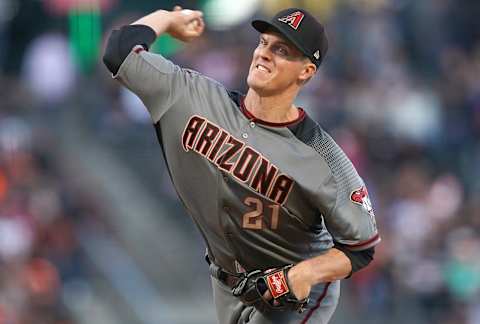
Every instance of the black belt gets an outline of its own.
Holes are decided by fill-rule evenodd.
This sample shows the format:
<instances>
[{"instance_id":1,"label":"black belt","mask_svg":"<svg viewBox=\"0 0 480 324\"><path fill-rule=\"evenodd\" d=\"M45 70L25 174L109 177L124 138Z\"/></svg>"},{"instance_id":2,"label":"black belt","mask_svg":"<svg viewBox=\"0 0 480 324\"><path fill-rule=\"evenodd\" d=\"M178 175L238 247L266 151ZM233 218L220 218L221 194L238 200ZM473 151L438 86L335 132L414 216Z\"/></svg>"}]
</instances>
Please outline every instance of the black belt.
<instances>
[{"instance_id":1,"label":"black belt","mask_svg":"<svg viewBox=\"0 0 480 324\"><path fill-rule=\"evenodd\" d=\"M205 259L209 266L209 270L211 275L216 278L224 284L231 288L235 287L240 280L241 280L241 276L239 275L232 274L224 270L219 266L212 262L206 253L205 258Z\"/></svg>"}]
</instances>

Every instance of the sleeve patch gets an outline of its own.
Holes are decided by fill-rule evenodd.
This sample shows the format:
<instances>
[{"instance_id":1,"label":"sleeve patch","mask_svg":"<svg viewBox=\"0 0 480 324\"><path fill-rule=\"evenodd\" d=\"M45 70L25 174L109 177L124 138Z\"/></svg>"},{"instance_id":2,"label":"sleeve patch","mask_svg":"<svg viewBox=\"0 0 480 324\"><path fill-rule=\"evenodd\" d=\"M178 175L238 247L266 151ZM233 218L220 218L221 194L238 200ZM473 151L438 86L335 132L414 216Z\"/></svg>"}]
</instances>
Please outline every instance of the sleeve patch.
<instances>
[{"instance_id":1,"label":"sleeve patch","mask_svg":"<svg viewBox=\"0 0 480 324\"><path fill-rule=\"evenodd\" d=\"M371 201L369 197L367 188L363 186L355 190L350 194L350 198L352 202L362 206L369 214L369 215L373 217L374 215L373 207Z\"/></svg>"}]
</instances>

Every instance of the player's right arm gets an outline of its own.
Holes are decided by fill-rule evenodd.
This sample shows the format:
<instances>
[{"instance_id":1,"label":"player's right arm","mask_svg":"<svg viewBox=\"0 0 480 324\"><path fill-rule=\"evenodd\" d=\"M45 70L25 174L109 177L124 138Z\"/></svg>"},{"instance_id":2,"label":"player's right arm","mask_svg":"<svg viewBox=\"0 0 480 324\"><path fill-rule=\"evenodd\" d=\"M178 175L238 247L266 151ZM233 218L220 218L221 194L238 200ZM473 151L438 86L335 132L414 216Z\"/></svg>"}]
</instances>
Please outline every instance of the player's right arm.
<instances>
[{"instance_id":1,"label":"player's right arm","mask_svg":"<svg viewBox=\"0 0 480 324\"><path fill-rule=\"evenodd\" d=\"M163 114L183 95L188 86L189 78L187 72L160 55L149 53L148 49L158 36L164 33L168 33L174 37L183 41L189 41L201 35L204 29L201 12L197 11L177 9L173 11L158 10L140 19L129 25L113 30L108 40L103 60L108 69L112 72L114 78L118 80L140 98L148 109L154 122L158 121Z\"/></svg>"},{"instance_id":2,"label":"player's right arm","mask_svg":"<svg viewBox=\"0 0 480 324\"><path fill-rule=\"evenodd\" d=\"M141 18L133 23L131 25L144 25L150 27L156 34L158 36L166 32L170 34L171 36L183 41L189 41L201 35L204 29L204 25L202 17L203 15L201 11L195 11L186 9L182 10L180 6L176 6L174 11L159 10Z\"/></svg>"}]
</instances>

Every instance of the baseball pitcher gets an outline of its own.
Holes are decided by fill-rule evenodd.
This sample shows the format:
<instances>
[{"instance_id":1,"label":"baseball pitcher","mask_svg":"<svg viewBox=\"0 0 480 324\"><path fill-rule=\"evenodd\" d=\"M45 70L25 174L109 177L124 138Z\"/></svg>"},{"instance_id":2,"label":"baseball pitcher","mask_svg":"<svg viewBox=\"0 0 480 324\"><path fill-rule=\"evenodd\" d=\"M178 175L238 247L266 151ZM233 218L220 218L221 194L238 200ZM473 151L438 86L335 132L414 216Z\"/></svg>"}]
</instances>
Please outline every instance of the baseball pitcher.
<instances>
[{"instance_id":1,"label":"baseball pitcher","mask_svg":"<svg viewBox=\"0 0 480 324\"><path fill-rule=\"evenodd\" d=\"M183 41L190 41L200 36L205 29L201 11L176 9L172 11L159 10L111 33L103 59L114 78L136 94L143 102L150 113L171 178L179 196L204 238L207 252L206 259L210 268L214 299L219 324L251 323L255 324L328 323L338 303L341 280L369 264L373 258L374 247L380 240L367 188L348 158L335 142L302 108L295 106L294 100L306 82L315 75L327 53L328 43L324 26L305 10L292 8L281 11L269 21L255 20L251 24L259 33L258 44L253 53L247 79L249 88L246 94L233 91L196 71L182 68L160 55L149 53L149 47L161 33L167 33Z\"/></svg>"}]
</instances>

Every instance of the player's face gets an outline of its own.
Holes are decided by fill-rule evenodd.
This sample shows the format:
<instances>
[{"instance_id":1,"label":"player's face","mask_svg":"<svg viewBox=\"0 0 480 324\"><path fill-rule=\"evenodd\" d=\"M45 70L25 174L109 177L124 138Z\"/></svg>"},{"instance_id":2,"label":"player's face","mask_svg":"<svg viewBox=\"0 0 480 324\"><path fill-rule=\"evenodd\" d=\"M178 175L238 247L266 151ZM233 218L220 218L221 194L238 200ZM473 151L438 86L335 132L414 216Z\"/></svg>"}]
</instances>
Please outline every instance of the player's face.
<instances>
[{"instance_id":1,"label":"player's face","mask_svg":"<svg viewBox=\"0 0 480 324\"><path fill-rule=\"evenodd\" d=\"M298 87L307 79L312 76L316 69L314 64L309 61L292 43L285 39L279 34L272 31L261 33L258 45L254 52L247 80L248 86L260 94L267 95L273 95L284 91L294 86Z\"/></svg>"}]
</instances>

